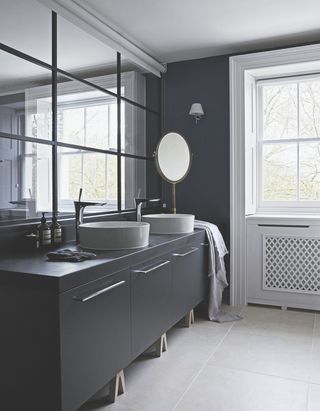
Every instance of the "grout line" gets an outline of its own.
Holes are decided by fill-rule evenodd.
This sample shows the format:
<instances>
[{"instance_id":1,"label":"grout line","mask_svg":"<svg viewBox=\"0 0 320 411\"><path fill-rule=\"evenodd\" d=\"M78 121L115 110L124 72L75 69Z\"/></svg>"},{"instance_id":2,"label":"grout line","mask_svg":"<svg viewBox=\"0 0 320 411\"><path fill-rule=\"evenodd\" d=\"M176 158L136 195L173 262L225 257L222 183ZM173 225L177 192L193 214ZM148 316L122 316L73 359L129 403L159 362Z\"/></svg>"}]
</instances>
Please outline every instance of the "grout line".
<instances>
[{"instance_id":1,"label":"grout line","mask_svg":"<svg viewBox=\"0 0 320 411\"><path fill-rule=\"evenodd\" d=\"M312 338L311 350L311 354L313 354L315 342L316 325L317 323L317 315L318 314L314 313L314 322ZM312 359L311 357L311 361L312 363ZM313 357L313 355L310 356Z\"/></svg>"},{"instance_id":2,"label":"grout line","mask_svg":"<svg viewBox=\"0 0 320 411\"><path fill-rule=\"evenodd\" d=\"M273 374L269 374L257 371L248 370L243 368L234 368L229 366L221 365L210 364L207 366L211 366L219 368L223 368L229 370L238 371L252 374L259 375L272 378L277 378L290 381L293 382L303 383L308 385L308 381L306 380L302 380L295 378L286 376L282 376Z\"/></svg>"},{"instance_id":3,"label":"grout line","mask_svg":"<svg viewBox=\"0 0 320 411\"><path fill-rule=\"evenodd\" d=\"M306 411L308 411L309 405L309 399L311 387L311 373L313 361L313 356L315 339L315 335L317 320L317 315L315 311L314 316L314 324L313 331L311 348L310 359L310 371L308 381L308 386L306 402Z\"/></svg>"},{"instance_id":4,"label":"grout line","mask_svg":"<svg viewBox=\"0 0 320 411\"><path fill-rule=\"evenodd\" d=\"M207 365L211 359L223 343L231 331L236 322L236 320L229 328L224 336L215 348L208 358L203 364L199 370L194 376L191 381L188 385L186 389L182 394L172 409L172 411L176 410L177 407L185 396L195 381L199 376L203 370ZM239 314L241 316L246 306L244 306L241 310Z\"/></svg>"},{"instance_id":5,"label":"grout line","mask_svg":"<svg viewBox=\"0 0 320 411\"><path fill-rule=\"evenodd\" d=\"M315 341L315 336L317 320L317 315L318 314L314 313L314 322L312 338L311 348L310 359L310 372L308 380L308 381L310 385L311 377L311 372L313 360L313 356Z\"/></svg>"}]
</instances>

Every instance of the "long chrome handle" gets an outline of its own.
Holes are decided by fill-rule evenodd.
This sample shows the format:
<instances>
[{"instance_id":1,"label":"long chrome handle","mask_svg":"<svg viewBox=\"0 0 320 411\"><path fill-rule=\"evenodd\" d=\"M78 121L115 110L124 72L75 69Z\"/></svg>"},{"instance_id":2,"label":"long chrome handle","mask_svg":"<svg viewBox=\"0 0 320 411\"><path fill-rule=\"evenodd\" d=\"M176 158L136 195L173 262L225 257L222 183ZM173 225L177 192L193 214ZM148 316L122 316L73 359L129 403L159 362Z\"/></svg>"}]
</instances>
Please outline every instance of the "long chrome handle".
<instances>
[{"instance_id":1,"label":"long chrome handle","mask_svg":"<svg viewBox=\"0 0 320 411\"><path fill-rule=\"evenodd\" d=\"M199 248L193 247L192 249L185 253L173 253L172 255L175 257L184 257L193 253L199 250Z\"/></svg>"},{"instance_id":2,"label":"long chrome handle","mask_svg":"<svg viewBox=\"0 0 320 411\"><path fill-rule=\"evenodd\" d=\"M97 296L107 292L111 290L124 284L126 282L123 280L119 282L107 287L97 291L85 297L74 297L74 299L81 302L85 302L94 298Z\"/></svg>"},{"instance_id":3,"label":"long chrome handle","mask_svg":"<svg viewBox=\"0 0 320 411\"><path fill-rule=\"evenodd\" d=\"M209 243L200 243L201 246L209 246Z\"/></svg>"},{"instance_id":4,"label":"long chrome handle","mask_svg":"<svg viewBox=\"0 0 320 411\"><path fill-rule=\"evenodd\" d=\"M153 271L157 270L159 268L164 266L171 263L169 262L171 261L166 260L168 261L164 261L157 265L148 269L140 269L132 270L133 273L148 274Z\"/></svg>"}]
</instances>

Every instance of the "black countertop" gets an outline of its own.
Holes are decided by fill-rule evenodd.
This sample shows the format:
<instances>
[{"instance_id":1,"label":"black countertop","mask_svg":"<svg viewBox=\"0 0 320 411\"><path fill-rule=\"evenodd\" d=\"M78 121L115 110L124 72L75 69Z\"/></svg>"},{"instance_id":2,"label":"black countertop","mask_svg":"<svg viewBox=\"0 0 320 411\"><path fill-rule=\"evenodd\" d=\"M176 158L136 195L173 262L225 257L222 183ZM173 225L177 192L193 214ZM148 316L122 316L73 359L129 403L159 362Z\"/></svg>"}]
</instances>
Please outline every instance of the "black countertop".
<instances>
[{"instance_id":1,"label":"black countertop","mask_svg":"<svg viewBox=\"0 0 320 411\"><path fill-rule=\"evenodd\" d=\"M63 292L73 288L98 279L134 265L140 264L146 261L160 256L170 252L175 248L186 246L198 240L204 239L205 234L204 230L195 229L193 233L178 235L150 235L150 239L149 246L142 248L131 250L107 251L93 251L98 256L94 259L77 263L73 262L53 262L47 260L46 255L49 250L37 250L27 253L17 253L0 259L0 285L6 285L28 287L40 287L49 291L58 292ZM74 250L79 249L74 243L68 243L59 249L68 248ZM59 250L50 248L50 251Z\"/></svg>"}]
</instances>

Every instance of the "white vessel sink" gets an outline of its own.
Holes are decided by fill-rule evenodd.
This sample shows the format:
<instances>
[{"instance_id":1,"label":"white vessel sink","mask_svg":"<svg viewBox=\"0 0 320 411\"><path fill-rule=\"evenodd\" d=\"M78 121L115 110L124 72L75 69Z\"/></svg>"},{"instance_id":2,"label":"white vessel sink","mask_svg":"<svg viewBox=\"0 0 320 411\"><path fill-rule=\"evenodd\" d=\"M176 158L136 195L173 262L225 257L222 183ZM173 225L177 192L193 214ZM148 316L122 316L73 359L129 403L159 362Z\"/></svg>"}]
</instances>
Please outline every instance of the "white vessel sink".
<instances>
[{"instance_id":1,"label":"white vessel sink","mask_svg":"<svg viewBox=\"0 0 320 411\"><path fill-rule=\"evenodd\" d=\"M97 222L81 224L79 227L80 242L80 246L87 249L102 250L112 250L131 249L144 247L149 244L149 236L150 224L143 222L111 221L113 222Z\"/></svg>"},{"instance_id":2,"label":"white vessel sink","mask_svg":"<svg viewBox=\"0 0 320 411\"><path fill-rule=\"evenodd\" d=\"M194 231L194 222L195 216L190 214L150 214L142 216L142 220L150 224L150 233L155 234L178 234L189 233Z\"/></svg>"}]
</instances>

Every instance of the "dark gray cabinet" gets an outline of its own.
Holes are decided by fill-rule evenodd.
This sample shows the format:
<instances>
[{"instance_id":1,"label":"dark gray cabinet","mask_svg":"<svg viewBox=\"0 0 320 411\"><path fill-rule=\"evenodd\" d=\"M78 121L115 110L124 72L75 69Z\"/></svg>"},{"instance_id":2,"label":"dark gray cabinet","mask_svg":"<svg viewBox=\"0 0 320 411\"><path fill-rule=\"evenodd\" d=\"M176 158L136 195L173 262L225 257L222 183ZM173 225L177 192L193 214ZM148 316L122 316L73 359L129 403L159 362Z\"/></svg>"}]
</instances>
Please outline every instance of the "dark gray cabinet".
<instances>
[{"instance_id":1,"label":"dark gray cabinet","mask_svg":"<svg viewBox=\"0 0 320 411\"><path fill-rule=\"evenodd\" d=\"M132 280L131 293L132 321L132 350L134 359L144 351L160 337L162 333L166 332L172 324L171 313L172 290L171 283L171 267L170 256L167 255L162 258L147 262L139 265L131 269L131 282Z\"/></svg>"},{"instance_id":2,"label":"dark gray cabinet","mask_svg":"<svg viewBox=\"0 0 320 411\"><path fill-rule=\"evenodd\" d=\"M172 263L172 269L173 273L172 282L172 315L175 320L175 322L179 320L189 311L201 302L206 296L208 275L207 272L207 261L205 260L206 248L202 243L198 242L188 246L183 247L171 253Z\"/></svg>"},{"instance_id":3,"label":"dark gray cabinet","mask_svg":"<svg viewBox=\"0 0 320 411\"><path fill-rule=\"evenodd\" d=\"M206 247L201 245L205 236L204 230L180 238L170 237L158 245L117 257L107 253L95 262L80 263L70 275L64 274L59 280L66 278L62 289L56 286L56 276L60 267L69 268L73 263L48 263L42 261L43 257L35 257L34 267L43 264L45 272L35 275L14 273L2 271L2 281L0 289L2 336L2 352L1 365L4 376L0 399L0 409L14 411L26 410L39 411L74 411L106 384L122 369L151 345L190 310L203 300L207 294ZM47 275L51 268L53 275ZM93 264L87 269L85 264Z\"/></svg>"},{"instance_id":4,"label":"dark gray cabinet","mask_svg":"<svg viewBox=\"0 0 320 411\"><path fill-rule=\"evenodd\" d=\"M68 411L76 409L102 387L121 369L128 365L131 359L130 344L130 282L129 269L120 272L61 294L60 301L61 349L62 406L62 410Z\"/></svg>"}]
</instances>

